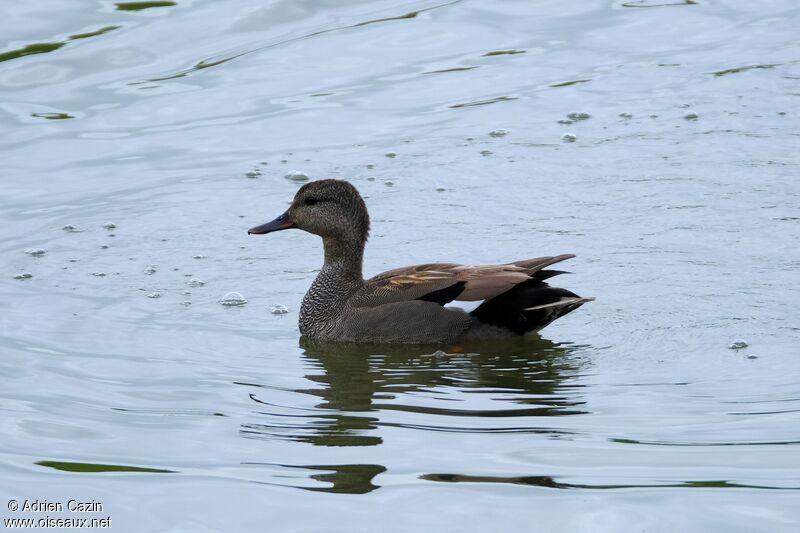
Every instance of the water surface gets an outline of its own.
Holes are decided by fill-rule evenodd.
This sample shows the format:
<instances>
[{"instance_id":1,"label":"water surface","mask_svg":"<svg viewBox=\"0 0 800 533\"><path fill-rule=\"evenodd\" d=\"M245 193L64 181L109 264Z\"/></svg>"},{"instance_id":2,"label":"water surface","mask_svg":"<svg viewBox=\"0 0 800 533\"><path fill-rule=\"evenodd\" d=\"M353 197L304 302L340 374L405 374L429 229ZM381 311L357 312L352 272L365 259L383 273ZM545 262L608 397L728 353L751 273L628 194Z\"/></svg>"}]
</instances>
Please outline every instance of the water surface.
<instances>
[{"instance_id":1,"label":"water surface","mask_svg":"<svg viewBox=\"0 0 800 533\"><path fill-rule=\"evenodd\" d=\"M3 499L98 500L121 531L229 531L274 528L284 531L530 530L557 531L797 531L800 527L800 322L800 187L798 183L799 9L792 0L446 2L175 1L171 2L21 3L5 9L0 28L0 140L4 180L0 193L1 383L0 495ZM321 263L321 242L298 231L248 238L246 229L282 213L300 183L283 177L292 171L351 180L366 197L374 221L364 269L369 273L425 261L484 263L576 252L559 283L596 300L544 330L540 339L445 347L334 346L300 342L296 323L300 301ZM218 301L231 290L243 294L245 306L221 306ZM287 315L269 312L276 303L288 307ZM749 346L729 349L741 337Z\"/></svg>"}]
</instances>

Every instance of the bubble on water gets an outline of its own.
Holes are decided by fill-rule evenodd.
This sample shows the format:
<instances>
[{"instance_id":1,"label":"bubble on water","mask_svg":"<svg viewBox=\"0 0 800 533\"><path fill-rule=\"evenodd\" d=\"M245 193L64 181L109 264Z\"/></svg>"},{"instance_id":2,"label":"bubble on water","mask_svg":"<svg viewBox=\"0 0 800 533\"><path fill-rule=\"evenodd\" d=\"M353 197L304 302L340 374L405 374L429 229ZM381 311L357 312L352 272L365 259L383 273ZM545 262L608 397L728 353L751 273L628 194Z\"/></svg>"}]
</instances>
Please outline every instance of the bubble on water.
<instances>
[{"instance_id":1,"label":"bubble on water","mask_svg":"<svg viewBox=\"0 0 800 533\"><path fill-rule=\"evenodd\" d=\"M564 133L561 137L561 141L568 143L575 142L577 139L576 135L575 135L571 133Z\"/></svg>"},{"instance_id":2,"label":"bubble on water","mask_svg":"<svg viewBox=\"0 0 800 533\"><path fill-rule=\"evenodd\" d=\"M271 313L276 315L287 314L289 311L288 307L284 305L280 304L273 304L270 310Z\"/></svg>"},{"instance_id":3,"label":"bubble on water","mask_svg":"<svg viewBox=\"0 0 800 533\"><path fill-rule=\"evenodd\" d=\"M201 287L205 285L205 283L202 279L194 278L188 282L188 285L192 287Z\"/></svg>"},{"instance_id":4,"label":"bubble on water","mask_svg":"<svg viewBox=\"0 0 800 533\"><path fill-rule=\"evenodd\" d=\"M570 120L577 121L586 120L592 117L591 116L590 114L585 112L571 112L567 114L567 118L572 119Z\"/></svg>"},{"instance_id":5,"label":"bubble on water","mask_svg":"<svg viewBox=\"0 0 800 533\"><path fill-rule=\"evenodd\" d=\"M91 274L92 276L101 277L105 277L107 274L104 272L92 272Z\"/></svg>"},{"instance_id":6,"label":"bubble on water","mask_svg":"<svg viewBox=\"0 0 800 533\"><path fill-rule=\"evenodd\" d=\"M102 225L103 228L109 230L114 229L117 227L116 224L112 223L113 222L109 222Z\"/></svg>"},{"instance_id":7,"label":"bubble on water","mask_svg":"<svg viewBox=\"0 0 800 533\"><path fill-rule=\"evenodd\" d=\"M25 253L33 256L41 256L45 254L46 254L46 250L38 248L31 248L26 250L25 249Z\"/></svg>"},{"instance_id":8,"label":"bubble on water","mask_svg":"<svg viewBox=\"0 0 800 533\"><path fill-rule=\"evenodd\" d=\"M573 124L575 121L567 119L561 119L557 121L558 124L567 125Z\"/></svg>"},{"instance_id":9,"label":"bubble on water","mask_svg":"<svg viewBox=\"0 0 800 533\"><path fill-rule=\"evenodd\" d=\"M152 299L161 298L162 296L163 295L159 292L151 292L146 295L147 297Z\"/></svg>"},{"instance_id":10,"label":"bubble on water","mask_svg":"<svg viewBox=\"0 0 800 533\"><path fill-rule=\"evenodd\" d=\"M398 155L394 152L387 152L387 153L383 155L388 158L394 158Z\"/></svg>"},{"instance_id":11,"label":"bubble on water","mask_svg":"<svg viewBox=\"0 0 800 533\"><path fill-rule=\"evenodd\" d=\"M307 181L311 178L304 172L295 170L288 173L284 176L287 179L298 182L302 182Z\"/></svg>"},{"instance_id":12,"label":"bubble on water","mask_svg":"<svg viewBox=\"0 0 800 533\"><path fill-rule=\"evenodd\" d=\"M633 114L629 112L624 112L619 114L619 116L623 118L632 118L633 116Z\"/></svg>"},{"instance_id":13,"label":"bubble on water","mask_svg":"<svg viewBox=\"0 0 800 533\"><path fill-rule=\"evenodd\" d=\"M21 273L13 276L13 279L21 280L28 279L32 278L33 276L31 273L27 272L23 272Z\"/></svg>"},{"instance_id":14,"label":"bubble on water","mask_svg":"<svg viewBox=\"0 0 800 533\"><path fill-rule=\"evenodd\" d=\"M491 155L493 152L490 150L481 150L480 153L480 155L485 156L483 157Z\"/></svg>"},{"instance_id":15,"label":"bubble on water","mask_svg":"<svg viewBox=\"0 0 800 533\"><path fill-rule=\"evenodd\" d=\"M149 265L144 269L143 273L147 275L151 275L157 272L157 267L156 267L153 265Z\"/></svg>"},{"instance_id":16,"label":"bubble on water","mask_svg":"<svg viewBox=\"0 0 800 533\"><path fill-rule=\"evenodd\" d=\"M250 178L252 179L257 178L261 175L261 173L258 169L250 171L244 173L245 177Z\"/></svg>"},{"instance_id":17,"label":"bubble on water","mask_svg":"<svg viewBox=\"0 0 800 533\"><path fill-rule=\"evenodd\" d=\"M195 255L194 254L193 259L197 259L197 260L206 258L206 256L204 255Z\"/></svg>"},{"instance_id":18,"label":"bubble on water","mask_svg":"<svg viewBox=\"0 0 800 533\"><path fill-rule=\"evenodd\" d=\"M62 227L62 230L66 232L75 232L75 233L83 231L74 226L74 225L69 224Z\"/></svg>"},{"instance_id":19,"label":"bubble on water","mask_svg":"<svg viewBox=\"0 0 800 533\"><path fill-rule=\"evenodd\" d=\"M745 358L750 359L757 359L758 357L758 356L753 354L749 354L745 356L747 357Z\"/></svg>"},{"instance_id":20,"label":"bubble on water","mask_svg":"<svg viewBox=\"0 0 800 533\"><path fill-rule=\"evenodd\" d=\"M745 340L740 338L737 338L732 341L729 345L729 349L736 350L742 349L748 347L749 343Z\"/></svg>"},{"instance_id":21,"label":"bubble on water","mask_svg":"<svg viewBox=\"0 0 800 533\"><path fill-rule=\"evenodd\" d=\"M243 295L237 292L228 292L217 302L224 306L239 306L244 305L248 302Z\"/></svg>"},{"instance_id":22,"label":"bubble on water","mask_svg":"<svg viewBox=\"0 0 800 533\"><path fill-rule=\"evenodd\" d=\"M181 305L185 306L189 306L193 304L192 303L191 301L185 301L181 302Z\"/></svg>"},{"instance_id":23,"label":"bubble on water","mask_svg":"<svg viewBox=\"0 0 800 533\"><path fill-rule=\"evenodd\" d=\"M695 120L699 118L699 114L693 111L690 111L684 115L684 119L689 120Z\"/></svg>"},{"instance_id":24,"label":"bubble on water","mask_svg":"<svg viewBox=\"0 0 800 533\"><path fill-rule=\"evenodd\" d=\"M510 132L509 130L500 128L502 129L496 129L490 132L489 133L490 136L495 137L503 137L509 134Z\"/></svg>"}]
</instances>

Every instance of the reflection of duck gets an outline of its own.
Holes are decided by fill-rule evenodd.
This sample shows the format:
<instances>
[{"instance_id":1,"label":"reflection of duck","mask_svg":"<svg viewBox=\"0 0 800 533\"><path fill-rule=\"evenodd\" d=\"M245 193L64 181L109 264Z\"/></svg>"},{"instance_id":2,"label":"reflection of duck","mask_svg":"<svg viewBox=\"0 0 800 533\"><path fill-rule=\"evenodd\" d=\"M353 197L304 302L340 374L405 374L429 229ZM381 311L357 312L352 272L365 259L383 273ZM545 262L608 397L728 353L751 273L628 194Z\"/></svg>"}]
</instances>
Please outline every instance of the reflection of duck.
<instances>
[{"instance_id":1,"label":"reflection of duck","mask_svg":"<svg viewBox=\"0 0 800 533\"><path fill-rule=\"evenodd\" d=\"M327 343L302 338L300 342L306 357L324 372L306 376L312 381L322 384L325 388L302 391L320 397L325 401L317 407L342 411L402 410L453 416L480 416L503 417L565 415L581 413L575 407L583 403L566 396L559 390L562 382L576 372L574 361L567 357L572 349L541 338L535 340L510 339L449 347L455 353L446 353L434 347L386 345ZM475 411L441 407L410 406L391 402L403 394L423 391L429 392L437 388L454 388L465 392L498 394L500 390L511 403L529 407Z\"/></svg>"},{"instance_id":2,"label":"reflection of duck","mask_svg":"<svg viewBox=\"0 0 800 533\"><path fill-rule=\"evenodd\" d=\"M283 415L273 424L248 424L244 431L248 437L287 438L323 446L366 446L382 444L382 438L373 432L381 426L404 426L378 414L398 411L420 413L419 421L413 428L447 431L561 433L543 424L534 426L501 424L489 428L484 424L472 429L467 425L470 418L509 419L580 414L582 402L569 393L574 389L562 387L563 381L578 373L573 360L567 356L572 349L542 339L532 342L519 339L464 346L462 353L446 353L420 347L330 343L323 343L302 339L301 344L310 363L320 370L305 377L321 387L296 391L319 397L322 401L311 411ZM480 408L468 408L453 397L455 393L470 394L491 394L491 403L480 401ZM452 400L445 403L420 401L426 397ZM403 400L403 395L415 394L413 405ZM430 416L438 417L432 424Z\"/></svg>"},{"instance_id":3,"label":"reflection of duck","mask_svg":"<svg viewBox=\"0 0 800 533\"><path fill-rule=\"evenodd\" d=\"M383 444L380 427L464 433L529 433L558 437L567 432L552 427L544 417L582 414L578 385L566 385L565 381L578 375L579 361L570 354L575 349L542 339L513 339L448 347L449 354L432 346L381 345L326 343L302 338L300 343L311 370L305 377L318 386L296 391L318 397L321 401L312 409L287 408L268 403L253 394L253 399L267 408L259 413L260 421L244 425L241 433L249 438L288 439L320 446L371 446ZM290 466L307 470L311 478L332 483L333 487L313 489L340 492L367 492L376 488L372 478L384 470L382 465L341 465Z\"/></svg>"},{"instance_id":4,"label":"reflection of duck","mask_svg":"<svg viewBox=\"0 0 800 533\"><path fill-rule=\"evenodd\" d=\"M262 234L297 227L323 238L326 262L303 300L300 316L300 332L311 338L334 341L396 343L445 343L461 340L511 337L537 331L592 299L581 297L565 289L551 287L544 281L562 272L544 268L574 256L563 255L518 261L508 264L473 267L449 263L432 263L391 270L365 281L362 275L362 260L369 229L369 217L365 203L355 188L345 181L321 180L304 185L297 193L290 208L275 220L252 229L247 233ZM457 301L485 301L470 313L445 307L448 302Z\"/></svg>"}]
</instances>

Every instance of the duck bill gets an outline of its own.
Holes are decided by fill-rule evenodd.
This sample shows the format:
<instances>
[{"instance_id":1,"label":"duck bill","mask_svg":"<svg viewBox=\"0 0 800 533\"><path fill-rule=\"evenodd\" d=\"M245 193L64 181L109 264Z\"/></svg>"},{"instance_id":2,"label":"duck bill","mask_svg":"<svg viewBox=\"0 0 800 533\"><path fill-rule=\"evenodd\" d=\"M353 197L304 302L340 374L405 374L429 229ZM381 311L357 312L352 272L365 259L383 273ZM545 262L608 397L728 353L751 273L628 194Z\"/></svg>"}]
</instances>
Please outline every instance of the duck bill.
<instances>
[{"instance_id":1,"label":"duck bill","mask_svg":"<svg viewBox=\"0 0 800 533\"><path fill-rule=\"evenodd\" d=\"M248 230L248 234L266 234L291 228L295 226L294 223L289 216L288 211L270 222L252 228Z\"/></svg>"}]
</instances>

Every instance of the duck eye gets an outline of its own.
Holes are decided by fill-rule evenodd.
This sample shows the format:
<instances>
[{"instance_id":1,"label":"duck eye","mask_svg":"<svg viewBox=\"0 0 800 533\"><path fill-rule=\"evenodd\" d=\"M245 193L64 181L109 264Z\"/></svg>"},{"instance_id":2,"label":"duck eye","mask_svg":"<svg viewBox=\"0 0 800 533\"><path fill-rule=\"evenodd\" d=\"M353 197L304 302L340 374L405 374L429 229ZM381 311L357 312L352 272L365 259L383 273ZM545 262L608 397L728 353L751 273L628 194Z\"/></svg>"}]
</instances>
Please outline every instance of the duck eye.
<instances>
[{"instance_id":1,"label":"duck eye","mask_svg":"<svg viewBox=\"0 0 800 533\"><path fill-rule=\"evenodd\" d=\"M318 199L313 197L307 197L305 200L305 204L308 205L313 205L317 203L318 203Z\"/></svg>"}]
</instances>

